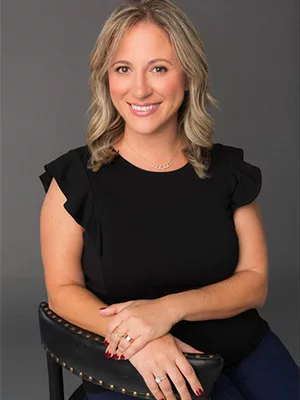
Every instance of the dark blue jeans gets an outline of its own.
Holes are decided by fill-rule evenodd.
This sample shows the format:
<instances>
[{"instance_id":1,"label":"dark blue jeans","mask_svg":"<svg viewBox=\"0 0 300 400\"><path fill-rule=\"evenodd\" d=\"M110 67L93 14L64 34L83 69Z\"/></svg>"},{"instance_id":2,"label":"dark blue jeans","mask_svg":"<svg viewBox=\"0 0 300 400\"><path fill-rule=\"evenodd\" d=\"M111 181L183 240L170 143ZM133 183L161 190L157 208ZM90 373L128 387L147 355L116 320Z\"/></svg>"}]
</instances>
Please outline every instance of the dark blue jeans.
<instances>
[{"instance_id":1,"label":"dark blue jeans","mask_svg":"<svg viewBox=\"0 0 300 400\"><path fill-rule=\"evenodd\" d=\"M292 358L287 349L282 342L272 330L268 330L255 350L236 365L222 372L216 382L211 396L211 400L299 400L300 389L299 385L300 377L299 368ZM128 400L136 399L135 397L109 391L99 394L87 393L87 400Z\"/></svg>"}]
</instances>

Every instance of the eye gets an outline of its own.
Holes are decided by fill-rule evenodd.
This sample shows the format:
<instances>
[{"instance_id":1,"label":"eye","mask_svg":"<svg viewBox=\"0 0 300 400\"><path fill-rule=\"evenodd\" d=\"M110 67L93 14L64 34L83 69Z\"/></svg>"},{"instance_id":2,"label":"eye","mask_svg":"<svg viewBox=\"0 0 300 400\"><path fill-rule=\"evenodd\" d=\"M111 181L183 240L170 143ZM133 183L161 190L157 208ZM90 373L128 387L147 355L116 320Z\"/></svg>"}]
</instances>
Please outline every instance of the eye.
<instances>
[{"instance_id":1,"label":"eye","mask_svg":"<svg viewBox=\"0 0 300 400\"><path fill-rule=\"evenodd\" d=\"M120 66L116 68L115 71L118 72L119 72L120 67L121 68L124 69L125 67L125 69L129 67L126 66ZM123 72L122 73L123 75Z\"/></svg>"},{"instance_id":2,"label":"eye","mask_svg":"<svg viewBox=\"0 0 300 400\"><path fill-rule=\"evenodd\" d=\"M120 66L116 68L115 71L120 73L123 74L124 74L124 71L123 69L125 69L125 70L129 68L126 66ZM152 69L163 69L164 74L166 71L167 73L167 68L163 66L156 66ZM121 68L123 71L123 72L121 72ZM159 72L157 73L161 73L163 72ZM126 74L126 71L125 72Z\"/></svg>"},{"instance_id":3,"label":"eye","mask_svg":"<svg viewBox=\"0 0 300 400\"><path fill-rule=\"evenodd\" d=\"M153 68L156 69L162 69L165 71L163 72L167 72L167 68L163 66L157 66Z\"/></svg>"}]
</instances>

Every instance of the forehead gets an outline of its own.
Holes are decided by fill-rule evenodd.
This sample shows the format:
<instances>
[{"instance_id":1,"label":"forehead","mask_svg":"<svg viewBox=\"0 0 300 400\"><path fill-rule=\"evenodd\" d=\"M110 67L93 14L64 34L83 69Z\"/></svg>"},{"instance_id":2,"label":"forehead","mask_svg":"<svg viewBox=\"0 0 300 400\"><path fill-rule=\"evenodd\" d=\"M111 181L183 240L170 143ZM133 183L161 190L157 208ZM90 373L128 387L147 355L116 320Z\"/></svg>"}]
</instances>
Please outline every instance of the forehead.
<instances>
[{"instance_id":1,"label":"forehead","mask_svg":"<svg viewBox=\"0 0 300 400\"><path fill-rule=\"evenodd\" d=\"M144 54L148 58L166 58L168 57L172 59L174 56L174 50L172 46L167 33L157 25L150 23L139 23L126 31L122 37L116 50L114 60L118 57L142 57Z\"/></svg>"}]
</instances>

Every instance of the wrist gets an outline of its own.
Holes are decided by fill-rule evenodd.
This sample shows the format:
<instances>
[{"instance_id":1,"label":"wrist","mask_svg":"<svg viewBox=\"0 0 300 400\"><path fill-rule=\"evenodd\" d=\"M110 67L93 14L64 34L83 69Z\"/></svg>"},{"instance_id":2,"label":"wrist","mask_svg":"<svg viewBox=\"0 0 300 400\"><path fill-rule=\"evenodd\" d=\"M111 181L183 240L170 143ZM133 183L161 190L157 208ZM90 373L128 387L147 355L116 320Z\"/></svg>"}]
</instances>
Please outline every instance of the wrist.
<instances>
[{"instance_id":1,"label":"wrist","mask_svg":"<svg viewBox=\"0 0 300 400\"><path fill-rule=\"evenodd\" d=\"M184 319L185 315L182 299L182 294L184 293L176 293L168 295L167 295L160 298L164 312L169 316L172 324L173 325Z\"/></svg>"}]
</instances>

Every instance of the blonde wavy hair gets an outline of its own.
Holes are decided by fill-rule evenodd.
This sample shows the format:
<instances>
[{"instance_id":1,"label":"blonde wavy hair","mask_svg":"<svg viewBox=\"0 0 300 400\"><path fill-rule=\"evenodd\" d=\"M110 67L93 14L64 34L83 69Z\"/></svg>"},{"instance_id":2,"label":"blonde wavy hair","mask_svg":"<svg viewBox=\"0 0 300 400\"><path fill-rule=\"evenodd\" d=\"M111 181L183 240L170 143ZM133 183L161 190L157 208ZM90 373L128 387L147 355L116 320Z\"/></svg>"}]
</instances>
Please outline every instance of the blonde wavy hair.
<instances>
[{"instance_id":1,"label":"blonde wavy hair","mask_svg":"<svg viewBox=\"0 0 300 400\"><path fill-rule=\"evenodd\" d=\"M110 163L117 155L111 146L123 136L125 126L125 122L114 106L110 96L108 77L108 70L109 62L115 52L122 37L128 29L141 22L154 23L166 32L180 62L183 67L188 87L181 105L178 111L178 134L182 137L184 144L183 153L200 178L208 178L207 170L210 162L209 151L213 144L214 120L206 108L211 105L218 109L218 103L209 92L208 81L208 67L204 51L204 47L198 31L184 13L169 0L130 0L115 9L106 21L96 41L90 57L90 66L89 89L93 100L87 112L92 114L87 129L87 143L91 156L87 167L97 173L104 164Z\"/></svg>"}]
</instances>

